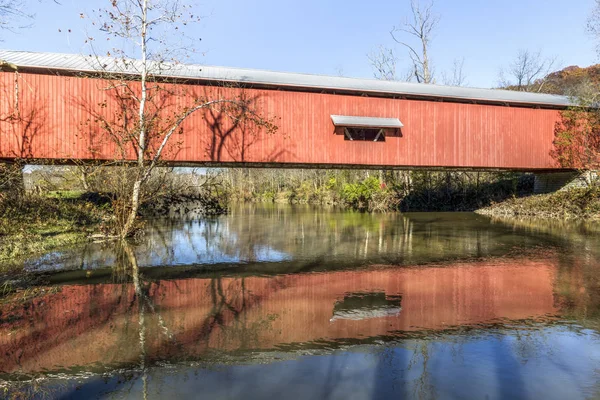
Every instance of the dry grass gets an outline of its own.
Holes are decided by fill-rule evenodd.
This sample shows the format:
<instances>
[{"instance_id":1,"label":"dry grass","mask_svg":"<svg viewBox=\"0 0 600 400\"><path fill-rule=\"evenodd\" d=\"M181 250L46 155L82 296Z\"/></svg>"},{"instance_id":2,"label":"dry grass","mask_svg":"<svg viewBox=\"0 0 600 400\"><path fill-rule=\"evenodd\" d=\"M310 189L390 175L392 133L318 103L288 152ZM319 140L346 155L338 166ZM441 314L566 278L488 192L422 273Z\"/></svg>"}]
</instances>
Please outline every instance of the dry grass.
<instances>
[{"instance_id":1,"label":"dry grass","mask_svg":"<svg viewBox=\"0 0 600 400\"><path fill-rule=\"evenodd\" d=\"M528 216L559 219L575 219L600 220L600 187L595 187L586 189L575 189L540 195L535 195L519 198L512 198L479 210L476 212L487 215L508 216Z\"/></svg>"},{"instance_id":2,"label":"dry grass","mask_svg":"<svg viewBox=\"0 0 600 400\"><path fill-rule=\"evenodd\" d=\"M51 196L24 195L13 201L3 201L0 205L0 272L6 272L18 264L18 260L23 257L42 253L61 246L69 245L86 240L91 233L101 230L106 221L110 218L110 205L99 203L84 196L68 193L63 196L54 192Z\"/></svg>"}]
</instances>

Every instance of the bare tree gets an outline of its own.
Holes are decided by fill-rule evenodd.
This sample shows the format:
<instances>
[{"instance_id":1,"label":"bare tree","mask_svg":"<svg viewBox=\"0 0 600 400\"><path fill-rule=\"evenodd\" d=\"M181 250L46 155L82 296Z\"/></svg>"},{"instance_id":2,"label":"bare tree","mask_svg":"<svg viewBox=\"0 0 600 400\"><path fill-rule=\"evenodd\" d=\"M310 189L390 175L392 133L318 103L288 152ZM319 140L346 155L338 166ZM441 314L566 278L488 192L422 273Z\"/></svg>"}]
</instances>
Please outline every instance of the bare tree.
<instances>
[{"instance_id":1,"label":"bare tree","mask_svg":"<svg viewBox=\"0 0 600 400\"><path fill-rule=\"evenodd\" d=\"M109 51L110 59L95 55L96 69L101 70L108 83L102 90L112 93L119 111L115 113L104 114L101 108L90 107L91 119L99 123L101 128L116 146L117 152L115 161L125 162L131 159L132 147L135 161L130 179L123 180L129 188L128 199L123 200L124 207L118 236L125 237L132 233L145 186L165 153L176 150L170 144L172 137L181 131L183 123L193 114L201 110L214 110L238 122L242 120L268 130L275 130L274 126L251 109L248 99L241 97L225 97L232 94L222 90L207 90L202 97L179 86L165 83L165 71L178 67L177 60L188 53L189 45L173 43L174 38L185 37L185 26L198 21L198 17L191 5L182 0L113 0L107 8L98 10L97 25L108 39L114 39L122 45ZM94 37L89 37L87 42L94 43Z\"/></svg>"},{"instance_id":2,"label":"bare tree","mask_svg":"<svg viewBox=\"0 0 600 400\"><path fill-rule=\"evenodd\" d=\"M393 49L381 45L367 56L372 67L375 78L382 80L413 81L420 83L435 83L434 72L430 56L430 44L440 19L439 15L434 12L434 0L411 0L411 16L401 25L393 28L390 33L395 42L406 48L411 62L410 68L404 73L398 73L398 58ZM443 84L461 87L466 84L466 77L464 73L464 58L455 60L451 71L442 73Z\"/></svg>"},{"instance_id":3,"label":"bare tree","mask_svg":"<svg viewBox=\"0 0 600 400\"><path fill-rule=\"evenodd\" d=\"M374 78L381 80L394 81L398 80L396 75L398 58L397 58L392 49L381 45L376 49L367 55L369 61L373 69Z\"/></svg>"},{"instance_id":4,"label":"bare tree","mask_svg":"<svg viewBox=\"0 0 600 400\"><path fill-rule=\"evenodd\" d=\"M0 30L6 30L13 31L15 28L14 23L21 19L25 19L33 17L27 11L24 1L20 0L0 0Z\"/></svg>"},{"instance_id":5,"label":"bare tree","mask_svg":"<svg viewBox=\"0 0 600 400\"><path fill-rule=\"evenodd\" d=\"M501 69L499 75L499 83L502 88L518 91L537 92L542 92L546 83L546 78L555 67L557 62L557 57L544 57L540 51L534 52L522 49L518 53L514 61L505 68Z\"/></svg>"},{"instance_id":6,"label":"bare tree","mask_svg":"<svg viewBox=\"0 0 600 400\"><path fill-rule=\"evenodd\" d=\"M450 73L442 72L442 81L444 85L455 86L463 86L467 85L466 78L464 71L464 65L465 61L463 57L462 59L456 59L453 64L452 69Z\"/></svg>"},{"instance_id":7,"label":"bare tree","mask_svg":"<svg viewBox=\"0 0 600 400\"><path fill-rule=\"evenodd\" d=\"M346 75L344 71L344 69L342 65L340 64L335 67L334 70L337 76L341 77L345 77Z\"/></svg>"},{"instance_id":8,"label":"bare tree","mask_svg":"<svg viewBox=\"0 0 600 400\"><path fill-rule=\"evenodd\" d=\"M19 25L19 21L30 20L35 16L30 11L30 9L24 0L0 0L0 30L12 31L13 32L18 29L30 26L29 24ZM60 4L57 0L54 0L55 3ZM0 41L2 41L1 37Z\"/></svg>"},{"instance_id":9,"label":"bare tree","mask_svg":"<svg viewBox=\"0 0 600 400\"><path fill-rule=\"evenodd\" d=\"M388 81L402 81L409 82L414 79L414 73L412 67L404 71L399 71L398 63L398 59L395 54L393 49L384 46L380 46L367 55L367 57L373 70L373 75L376 79Z\"/></svg>"},{"instance_id":10,"label":"bare tree","mask_svg":"<svg viewBox=\"0 0 600 400\"><path fill-rule=\"evenodd\" d=\"M433 1L421 3L420 0L411 0L411 18L406 20L402 25L393 28L390 33L395 42L405 47L408 51L409 56L412 62L412 75L418 83L425 83L429 84L434 82L434 73L431 64L429 49L430 42L440 20L440 16L433 11L434 5Z\"/></svg>"},{"instance_id":11,"label":"bare tree","mask_svg":"<svg viewBox=\"0 0 600 400\"><path fill-rule=\"evenodd\" d=\"M600 56L600 0L595 0L595 6L587 21L587 27L586 25L587 32L595 38L597 42L597 51Z\"/></svg>"}]
</instances>

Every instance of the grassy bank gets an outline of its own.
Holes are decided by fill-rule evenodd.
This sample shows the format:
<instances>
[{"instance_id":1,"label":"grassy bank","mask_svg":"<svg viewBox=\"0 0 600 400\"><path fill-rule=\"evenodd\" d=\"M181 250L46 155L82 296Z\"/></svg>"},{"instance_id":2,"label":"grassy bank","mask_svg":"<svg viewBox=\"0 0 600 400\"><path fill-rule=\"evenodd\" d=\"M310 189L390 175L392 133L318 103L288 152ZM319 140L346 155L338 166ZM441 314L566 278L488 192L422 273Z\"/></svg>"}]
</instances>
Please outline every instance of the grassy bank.
<instances>
[{"instance_id":1,"label":"grassy bank","mask_svg":"<svg viewBox=\"0 0 600 400\"><path fill-rule=\"evenodd\" d=\"M351 209L370 212L401 211L405 212L446 211L472 211L509 198L526 195L533 191L533 176L527 174L432 171L423 170L413 171L307 170L255 170L227 170L222 178L228 185L232 199L243 202L274 202L320 204L334 205Z\"/></svg>"},{"instance_id":2,"label":"grassy bank","mask_svg":"<svg viewBox=\"0 0 600 400\"><path fill-rule=\"evenodd\" d=\"M120 205L119 201L112 196L82 191L63 191L46 192L39 194L23 194L7 198L0 198L0 275L19 270L23 263L23 258L45 254L57 248L87 241L94 235L107 237L116 235L118 222L115 211L115 204ZM179 215L183 216L189 211L194 211L198 215L210 215L226 213L226 196L220 196L208 191L202 195L183 195L175 191L168 196L163 194L141 204L139 211L142 217L155 218L167 217L169 208L184 209ZM142 218L136 224L136 229L145 226Z\"/></svg>"},{"instance_id":3,"label":"grassy bank","mask_svg":"<svg viewBox=\"0 0 600 400\"><path fill-rule=\"evenodd\" d=\"M512 216L525 216L558 219L582 219L600 221L600 187L584 189L575 189L547 194L508 199L504 201L490 205L477 211L479 213L487 215L514 217Z\"/></svg>"},{"instance_id":4,"label":"grassy bank","mask_svg":"<svg viewBox=\"0 0 600 400\"><path fill-rule=\"evenodd\" d=\"M0 272L7 273L17 264L17 260L25 256L40 254L58 247L69 245L88 240L90 234L102 231L111 214L110 204L104 200L78 192L65 192L61 193L49 193L45 195L24 195L16 201L5 201L0 204Z\"/></svg>"}]
</instances>

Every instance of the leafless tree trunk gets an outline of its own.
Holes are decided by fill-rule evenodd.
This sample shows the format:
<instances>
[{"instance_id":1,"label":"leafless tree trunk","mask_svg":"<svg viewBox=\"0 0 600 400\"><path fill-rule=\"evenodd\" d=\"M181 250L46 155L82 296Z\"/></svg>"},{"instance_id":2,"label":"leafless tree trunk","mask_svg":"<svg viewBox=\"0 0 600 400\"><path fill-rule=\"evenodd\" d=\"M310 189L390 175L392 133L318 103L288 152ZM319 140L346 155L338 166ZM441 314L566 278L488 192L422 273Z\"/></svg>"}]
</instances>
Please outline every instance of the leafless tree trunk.
<instances>
[{"instance_id":1,"label":"leafless tree trunk","mask_svg":"<svg viewBox=\"0 0 600 400\"><path fill-rule=\"evenodd\" d=\"M137 216L140 200L140 193L143 180L146 151L146 132L147 128L146 119L146 104L148 97L148 32L149 25L148 16L148 0L144 0L138 3L139 9L139 42L141 54L140 88L141 94L139 105L139 127L137 153L137 165L139 170L133 185L131 200L131 208L127 219L121 233L122 237L127 236L131 230ZM172 19L174 17L167 17L167 21ZM164 18L162 15L156 18ZM148 174L152 171L149 169Z\"/></svg>"},{"instance_id":2,"label":"leafless tree trunk","mask_svg":"<svg viewBox=\"0 0 600 400\"><path fill-rule=\"evenodd\" d=\"M391 34L392 38L407 49L410 58L412 62L413 75L418 83L433 83L434 77L429 54L429 45L436 28L440 20L440 16L433 11L434 3L430 1L422 3L418 0L411 0L411 18L407 20L401 25L392 29ZM418 44L410 43L416 39Z\"/></svg>"}]
</instances>

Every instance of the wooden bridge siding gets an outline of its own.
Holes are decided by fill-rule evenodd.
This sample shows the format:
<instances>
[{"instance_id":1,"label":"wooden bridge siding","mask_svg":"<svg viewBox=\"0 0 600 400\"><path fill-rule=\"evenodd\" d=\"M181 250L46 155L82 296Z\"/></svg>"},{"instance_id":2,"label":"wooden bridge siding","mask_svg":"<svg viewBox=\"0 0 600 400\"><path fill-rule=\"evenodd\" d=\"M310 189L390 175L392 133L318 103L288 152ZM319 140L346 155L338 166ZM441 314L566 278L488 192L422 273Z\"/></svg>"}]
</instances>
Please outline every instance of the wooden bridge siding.
<instances>
[{"instance_id":1,"label":"wooden bridge siding","mask_svg":"<svg viewBox=\"0 0 600 400\"><path fill-rule=\"evenodd\" d=\"M519 169L540 169L551 168L555 165L549 154L559 113L555 110L415 100L407 100L274 90L219 88L228 96L234 96L244 89L250 96L257 96L266 115L277 118L278 132L273 135L259 134L257 142L249 148L244 156L234 144L243 135L238 131L225 142L230 151L224 151L217 160L209 155L211 132L201 113L194 114L184 125L183 146L172 161L189 162L242 162L316 164L341 164L409 166L471 167ZM86 104L98 104L108 97L101 80L62 76L21 73L21 108L41 107L44 125L33 142L31 155L35 158L67 158L90 159L89 143L80 137L81 123L90 116L73 102L75 98ZM343 135L335 135L330 114L397 117L403 122L402 137L387 137L386 143L358 142L345 141ZM18 139L4 133L0 138L0 157L8 157L19 152ZM3 94L13 93L14 73L0 73ZM212 90L202 86L188 86L189 90L199 95ZM106 144L99 158L112 158L113 147ZM4 116L10 111L10 102L2 100L0 111ZM106 112L116 111L114 101L109 101ZM0 125L5 133L6 124Z\"/></svg>"}]
</instances>

